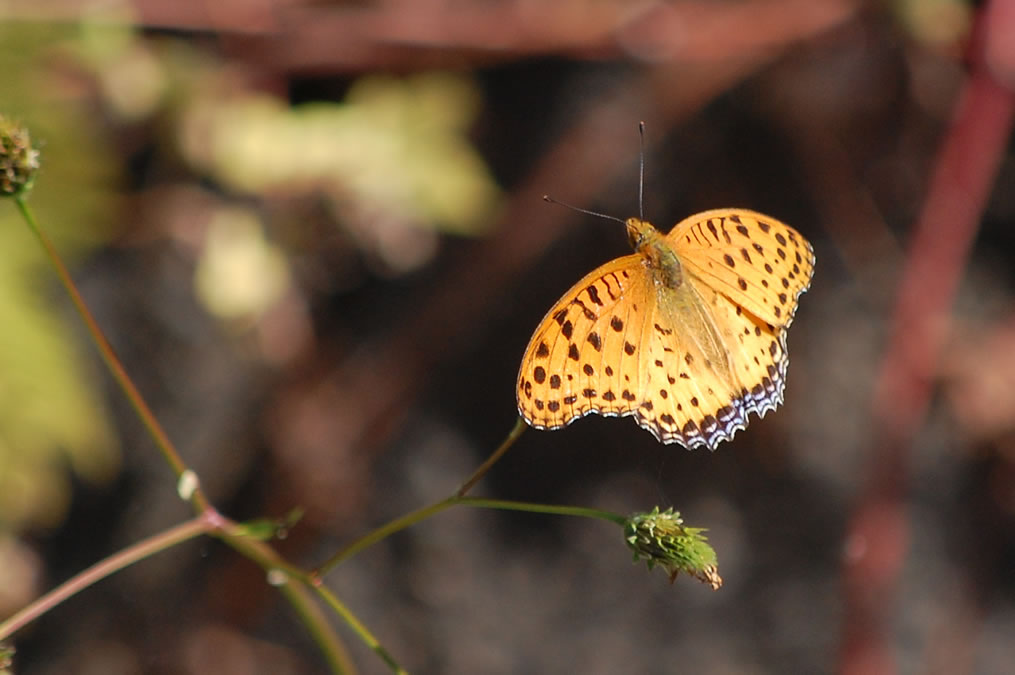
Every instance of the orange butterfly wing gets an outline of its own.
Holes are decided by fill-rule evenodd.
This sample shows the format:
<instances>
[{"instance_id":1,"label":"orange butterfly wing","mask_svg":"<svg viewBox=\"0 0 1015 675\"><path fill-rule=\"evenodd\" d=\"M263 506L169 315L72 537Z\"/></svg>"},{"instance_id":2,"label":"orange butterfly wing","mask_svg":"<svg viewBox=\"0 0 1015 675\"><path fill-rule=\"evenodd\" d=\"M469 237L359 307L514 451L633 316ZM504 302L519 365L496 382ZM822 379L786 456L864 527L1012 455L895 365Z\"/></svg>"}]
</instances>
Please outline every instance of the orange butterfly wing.
<instances>
[{"instance_id":1,"label":"orange butterfly wing","mask_svg":"<svg viewBox=\"0 0 1015 675\"><path fill-rule=\"evenodd\" d=\"M781 404L788 362L785 329L792 320L798 297L810 282L814 258L809 244L793 229L768 216L741 209L718 209L693 216L681 222L664 238L676 253L684 282L670 288L642 252L612 261L594 270L563 295L539 324L522 359L516 392L520 416L537 429L557 429L586 414L631 415L662 442L713 449L746 426L751 411L761 416ZM649 224L634 220L638 226L657 234Z\"/></svg>"}]
</instances>

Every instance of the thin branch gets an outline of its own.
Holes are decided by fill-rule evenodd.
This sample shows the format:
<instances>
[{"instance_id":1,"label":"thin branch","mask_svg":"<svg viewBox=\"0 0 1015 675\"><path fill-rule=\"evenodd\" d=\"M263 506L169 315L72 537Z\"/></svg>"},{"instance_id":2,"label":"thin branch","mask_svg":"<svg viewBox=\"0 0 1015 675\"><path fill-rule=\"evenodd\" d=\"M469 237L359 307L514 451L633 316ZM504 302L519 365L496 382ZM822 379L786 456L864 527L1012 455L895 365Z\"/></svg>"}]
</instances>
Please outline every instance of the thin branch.
<instances>
[{"instance_id":1,"label":"thin branch","mask_svg":"<svg viewBox=\"0 0 1015 675\"><path fill-rule=\"evenodd\" d=\"M99 581L143 559L188 540L212 531L216 526L211 520L201 515L163 532L143 540L91 566L39 598L0 624L0 640L8 637L54 607Z\"/></svg>"},{"instance_id":2,"label":"thin branch","mask_svg":"<svg viewBox=\"0 0 1015 675\"><path fill-rule=\"evenodd\" d=\"M181 456L136 387L84 301L53 243L39 225L23 196L16 196L15 202L29 227L39 241L83 321L101 356L135 412L146 428L165 459L179 480L188 469ZM206 511L212 507L198 484L190 494L190 500L197 511Z\"/></svg>"}]
</instances>

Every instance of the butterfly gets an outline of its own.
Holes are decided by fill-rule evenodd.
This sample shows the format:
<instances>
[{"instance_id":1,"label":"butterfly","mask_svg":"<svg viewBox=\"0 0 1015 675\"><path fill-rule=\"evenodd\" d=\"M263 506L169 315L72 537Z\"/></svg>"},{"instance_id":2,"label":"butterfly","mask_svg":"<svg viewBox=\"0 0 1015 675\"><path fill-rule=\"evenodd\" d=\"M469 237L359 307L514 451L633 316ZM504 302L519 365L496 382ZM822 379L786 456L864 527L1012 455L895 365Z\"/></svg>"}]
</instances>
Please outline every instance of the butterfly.
<instances>
[{"instance_id":1,"label":"butterfly","mask_svg":"<svg viewBox=\"0 0 1015 675\"><path fill-rule=\"evenodd\" d=\"M798 231L776 219L748 209L726 208L702 212L684 219L665 235L640 217L623 220L634 254L612 260L591 272L565 293L540 322L525 351L517 378L516 393L519 414L532 427L544 430L559 429L588 414L631 416L662 443L678 443L691 450L703 446L712 450L747 426L750 412L762 417L782 403L788 364L786 337L801 295L810 286L815 262L812 246Z\"/></svg>"}]
</instances>

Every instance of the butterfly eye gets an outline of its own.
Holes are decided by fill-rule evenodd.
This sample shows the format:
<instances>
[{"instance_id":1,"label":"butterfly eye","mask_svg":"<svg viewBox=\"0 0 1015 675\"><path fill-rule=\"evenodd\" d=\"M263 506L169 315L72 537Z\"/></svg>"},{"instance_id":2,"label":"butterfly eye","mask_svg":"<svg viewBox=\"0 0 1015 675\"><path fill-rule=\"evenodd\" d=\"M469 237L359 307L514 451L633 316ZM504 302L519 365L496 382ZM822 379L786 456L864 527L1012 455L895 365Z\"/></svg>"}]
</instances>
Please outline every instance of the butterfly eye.
<instances>
[{"instance_id":1,"label":"butterfly eye","mask_svg":"<svg viewBox=\"0 0 1015 675\"><path fill-rule=\"evenodd\" d=\"M650 229L654 230L651 225L636 218L630 218L625 221L627 235L629 243L634 250L638 251L644 243Z\"/></svg>"}]
</instances>

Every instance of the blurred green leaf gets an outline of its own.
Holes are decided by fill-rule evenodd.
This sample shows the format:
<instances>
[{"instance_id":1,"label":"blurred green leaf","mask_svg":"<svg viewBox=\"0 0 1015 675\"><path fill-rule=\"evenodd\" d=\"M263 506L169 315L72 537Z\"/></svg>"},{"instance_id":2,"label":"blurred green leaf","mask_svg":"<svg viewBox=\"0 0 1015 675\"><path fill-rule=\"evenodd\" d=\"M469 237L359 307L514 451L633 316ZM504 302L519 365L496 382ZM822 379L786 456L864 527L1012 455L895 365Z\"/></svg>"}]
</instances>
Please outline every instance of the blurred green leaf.
<instances>
[{"instance_id":1,"label":"blurred green leaf","mask_svg":"<svg viewBox=\"0 0 1015 675\"><path fill-rule=\"evenodd\" d=\"M95 375L83 366L81 350L88 348L75 340L80 333L67 323L69 316L62 311L66 306L42 252L12 204L0 204L0 396L0 527L17 529L30 525L55 526L60 522L70 500L68 468L87 481L102 481L115 474L119 455L103 409L101 394L94 390ZM30 199L40 221L70 262L110 236L110 214L118 210L116 168L98 130L88 125L88 114L75 108L62 58L80 37L71 24L0 23L0 111L25 124L42 147L41 170Z\"/></svg>"},{"instance_id":2,"label":"blurred green leaf","mask_svg":"<svg viewBox=\"0 0 1015 675\"><path fill-rule=\"evenodd\" d=\"M464 134L475 114L480 97L474 85L463 77L442 73L429 73L402 79L385 76L365 77L352 86L344 103L318 103L289 108L283 101L262 95L244 94L224 99L218 87L210 87L206 95L196 97L185 114L181 132L184 154L196 165L237 190L259 193L283 188L324 191L341 210L375 223L400 220L459 234L481 234L490 223L501 196L487 168Z\"/></svg>"}]
</instances>

